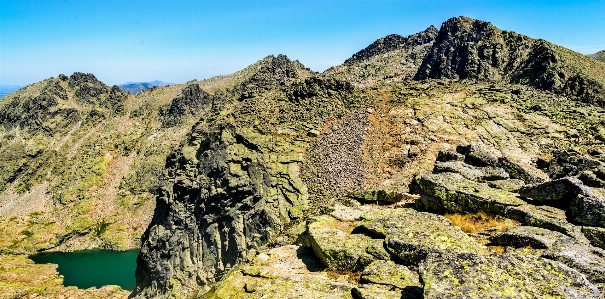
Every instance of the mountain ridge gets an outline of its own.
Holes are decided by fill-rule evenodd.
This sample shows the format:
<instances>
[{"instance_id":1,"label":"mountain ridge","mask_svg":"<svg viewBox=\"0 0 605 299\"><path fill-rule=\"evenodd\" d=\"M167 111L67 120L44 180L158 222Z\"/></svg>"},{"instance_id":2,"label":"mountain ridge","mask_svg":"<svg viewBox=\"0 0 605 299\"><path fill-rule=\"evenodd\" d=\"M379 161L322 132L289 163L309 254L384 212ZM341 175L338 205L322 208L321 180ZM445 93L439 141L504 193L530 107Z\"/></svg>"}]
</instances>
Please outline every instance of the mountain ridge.
<instances>
[{"instance_id":1,"label":"mountain ridge","mask_svg":"<svg viewBox=\"0 0 605 299\"><path fill-rule=\"evenodd\" d=\"M542 41L499 30L489 23L465 18L452 18L437 32L435 26L411 36L387 35L357 53L344 63L318 74L284 55L270 55L233 74L146 90L134 96L98 81L92 74L76 73L31 84L0 100L0 156L2 169L0 203L0 258L22 263L12 257L40 251L92 248L126 249L142 245L136 274L137 288L130 297L212 296L213 289L217 298L260 296L254 281L265 287L271 285L257 268L268 246L292 253L288 246L307 246L311 252L298 248L293 255L317 261L322 276L357 262L346 260L338 268L325 253L319 230L335 234L346 248L353 223L339 207L365 210L359 202L377 202L394 197L414 203L410 188L426 192L416 175L451 168L469 177L498 177L521 170L543 179L536 167L570 169L550 160L562 147L578 150L577 160L592 166L605 149L605 126L599 85L601 61L574 59L581 55ZM519 210L515 213L545 221L579 240L600 232L597 224L577 211L573 216L594 226L590 233L579 232L578 224L549 218L536 211ZM338 284L337 280L355 279L348 271L329 274L322 281L339 285L345 294L368 291L366 283ZM601 173L595 167L576 171L584 184L599 185ZM392 252L383 252L390 242L381 240L367 251L388 260ZM497 53L517 41L521 58ZM595 294L592 282L599 283L598 270L582 270L594 276L582 286ZM486 154L488 163L507 166L506 171L474 163ZM424 197L415 204L440 205L434 197ZM440 55L460 58L461 63L439 60ZM369 243L367 235L354 233L350 236ZM482 181L470 184L479 191L487 188ZM358 267L374 258L363 253ZM36 292L35 285L26 285L17 290ZM66 291L53 283L51 295ZM389 221L378 206L379 219ZM486 151L466 146L479 143ZM305 291L308 286L298 285L295 291ZM552 84L555 70L560 84ZM274 288L282 286L279 275ZM503 184L521 184L503 179ZM444 152L459 147L459 152ZM330 231L334 224L340 232Z\"/></svg>"}]
</instances>

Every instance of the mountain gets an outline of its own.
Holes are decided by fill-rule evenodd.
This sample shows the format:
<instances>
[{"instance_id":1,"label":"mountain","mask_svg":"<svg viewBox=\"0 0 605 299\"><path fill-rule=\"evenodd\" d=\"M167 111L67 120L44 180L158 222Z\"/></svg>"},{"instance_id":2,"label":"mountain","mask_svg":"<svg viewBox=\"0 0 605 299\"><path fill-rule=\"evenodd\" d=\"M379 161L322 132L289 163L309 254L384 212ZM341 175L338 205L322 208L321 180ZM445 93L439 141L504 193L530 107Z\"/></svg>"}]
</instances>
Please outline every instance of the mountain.
<instances>
[{"instance_id":1,"label":"mountain","mask_svg":"<svg viewBox=\"0 0 605 299\"><path fill-rule=\"evenodd\" d=\"M122 84L118 85L119 88L124 91L136 95L144 90L152 88L158 86L165 86L170 85L173 83L168 83L156 80L155 81L149 82L129 82Z\"/></svg>"},{"instance_id":2,"label":"mountain","mask_svg":"<svg viewBox=\"0 0 605 299\"><path fill-rule=\"evenodd\" d=\"M8 85L0 84L0 98L4 97L4 96L13 92L17 90L23 86L13 85Z\"/></svg>"},{"instance_id":3,"label":"mountain","mask_svg":"<svg viewBox=\"0 0 605 299\"><path fill-rule=\"evenodd\" d=\"M497 29L490 23L459 17L411 36L390 35L376 41L341 64L318 74L284 55L268 56L234 74L145 90L136 96L99 82L92 74L76 73L31 84L0 100L0 257L3 267L0 297L36 296L49 298L69 293L81 298L115 297L152 298L202 297L207 298L265 298L269 293L278 298L453 298L463 293L476 298L510 296L510 289L524 297L601 298L605 287L605 129L602 84L604 63L541 40ZM141 247L135 275L138 284L133 294L113 288L78 290L63 288L55 270L29 263L26 255L40 251L65 251L92 248L122 249Z\"/></svg>"},{"instance_id":4,"label":"mountain","mask_svg":"<svg viewBox=\"0 0 605 299\"><path fill-rule=\"evenodd\" d=\"M601 106L605 105L605 72L602 65L597 65L588 57L542 40L537 40L512 32L503 31L487 22L461 17L448 20L442 26L436 40L415 76L415 80L430 79L473 79L522 84L568 96L587 102L595 103Z\"/></svg>"},{"instance_id":5,"label":"mountain","mask_svg":"<svg viewBox=\"0 0 605 299\"><path fill-rule=\"evenodd\" d=\"M603 50L591 55L589 55L589 56L595 59L600 61L605 62L605 50Z\"/></svg>"}]
</instances>

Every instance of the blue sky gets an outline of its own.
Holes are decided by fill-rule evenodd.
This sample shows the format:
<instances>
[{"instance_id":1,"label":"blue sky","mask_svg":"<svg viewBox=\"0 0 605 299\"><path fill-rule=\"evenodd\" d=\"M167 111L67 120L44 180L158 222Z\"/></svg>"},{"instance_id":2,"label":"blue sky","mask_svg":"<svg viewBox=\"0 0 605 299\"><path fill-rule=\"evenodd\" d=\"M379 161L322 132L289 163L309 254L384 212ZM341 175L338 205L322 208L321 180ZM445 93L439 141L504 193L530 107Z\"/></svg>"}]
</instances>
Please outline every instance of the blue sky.
<instances>
[{"instance_id":1,"label":"blue sky","mask_svg":"<svg viewBox=\"0 0 605 299\"><path fill-rule=\"evenodd\" d=\"M605 48L605 0L567 1L492 1L488 0L472 1L425 0L421 1L345 1L338 0L308 1L228 1L174 1L152 0L141 1L83 0L0 0L0 84L25 85L63 73L69 75L76 71L93 73L102 81L110 85L133 81L151 81L156 79L168 82L178 83L232 73L268 55L285 54L292 59L297 59L312 70L319 71L340 63L378 38L394 33L406 36L421 31L431 25L438 27L449 18L462 15L491 22L500 28L547 40L582 53L592 53Z\"/></svg>"}]
</instances>

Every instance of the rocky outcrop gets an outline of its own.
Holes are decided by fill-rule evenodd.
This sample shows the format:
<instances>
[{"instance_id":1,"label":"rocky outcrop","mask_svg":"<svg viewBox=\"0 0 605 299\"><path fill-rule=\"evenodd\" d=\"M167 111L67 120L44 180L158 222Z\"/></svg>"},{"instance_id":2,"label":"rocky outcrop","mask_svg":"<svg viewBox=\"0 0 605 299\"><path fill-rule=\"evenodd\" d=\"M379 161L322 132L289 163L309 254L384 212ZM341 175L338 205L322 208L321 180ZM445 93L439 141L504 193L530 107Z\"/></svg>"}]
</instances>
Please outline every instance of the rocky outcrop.
<instances>
[{"instance_id":1,"label":"rocky outcrop","mask_svg":"<svg viewBox=\"0 0 605 299\"><path fill-rule=\"evenodd\" d=\"M312 74L312 72L298 61L292 61L286 56L281 54L276 57L272 56L265 58L266 63L264 64L246 80L234 88L231 93L240 99L249 98L276 87L284 87L290 82L294 80L304 79Z\"/></svg>"},{"instance_id":2,"label":"rocky outcrop","mask_svg":"<svg viewBox=\"0 0 605 299\"><path fill-rule=\"evenodd\" d=\"M155 215L143 237L144 241L137 264L137 293L139 297L168 296L172 293L191 294L197 292L201 286L217 281L230 269L250 253L272 240L291 219L301 218L307 205L307 190L298 177L298 164L301 160L300 153L286 143L268 142L267 137L245 130L226 126L206 130L202 128L194 129L188 141L179 152L168 159L165 179L158 198Z\"/></svg>"},{"instance_id":3,"label":"rocky outcrop","mask_svg":"<svg viewBox=\"0 0 605 299\"><path fill-rule=\"evenodd\" d=\"M425 261L421 264L420 271L424 284L424 299L441 298L507 298L515 296L531 298L600 298L601 294L598 289L588 281L584 275L558 262L537 257L520 255L480 255L465 253L458 254L442 253L429 254Z\"/></svg>"},{"instance_id":4,"label":"rocky outcrop","mask_svg":"<svg viewBox=\"0 0 605 299\"><path fill-rule=\"evenodd\" d=\"M181 94L175 98L168 104L160 108L159 114L163 127L173 127L181 123L184 118L200 113L203 108L211 104L211 97L208 93L201 89L198 84L191 84L181 90Z\"/></svg>"},{"instance_id":5,"label":"rocky outcrop","mask_svg":"<svg viewBox=\"0 0 605 299\"><path fill-rule=\"evenodd\" d=\"M248 263L234 270L217 286L215 290L208 293L207 297L218 299L243 298L320 298L351 299L351 289L355 286L350 281L350 276L346 274L331 274L324 271L324 266L319 262L310 249L292 245L262 251Z\"/></svg>"},{"instance_id":6,"label":"rocky outcrop","mask_svg":"<svg viewBox=\"0 0 605 299\"><path fill-rule=\"evenodd\" d=\"M491 237L490 240L492 244L504 246L510 246L518 248L525 247L529 247L544 250L538 250L535 254L548 259L558 261L586 275L589 280L596 283L601 283L605 282L605 251L580 242L570 237L554 231L533 227L520 226L512 228L508 231Z\"/></svg>"},{"instance_id":7,"label":"rocky outcrop","mask_svg":"<svg viewBox=\"0 0 605 299\"><path fill-rule=\"evenodd\" d=\"M87 73L76 72L70 76L68 83L69 87L75 89L76 98L85 103L92 104L100 104L99 98L109 93L109 88L95 77L93 74Z\"/></svg>"}]
</instances>

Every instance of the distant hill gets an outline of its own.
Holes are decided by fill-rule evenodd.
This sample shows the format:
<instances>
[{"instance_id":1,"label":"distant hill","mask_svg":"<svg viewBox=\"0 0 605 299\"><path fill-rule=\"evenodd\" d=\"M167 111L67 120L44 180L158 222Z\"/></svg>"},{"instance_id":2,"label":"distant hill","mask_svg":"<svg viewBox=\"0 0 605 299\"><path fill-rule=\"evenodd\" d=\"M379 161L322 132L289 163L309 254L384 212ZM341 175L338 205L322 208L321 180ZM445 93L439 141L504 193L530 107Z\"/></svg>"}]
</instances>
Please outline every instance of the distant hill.
<instances>
[{"instance_id":1,"label":"distant hill","mask_svg":"<svg viewBox=\"0 0 605 299\"><path fill-rule=\"evenodd\" d=\"M602 50L594 54L588 55L589 56L597 60L605 62L605 50Z\"/></svg>"},{"instance_id":2,"label":"distant hill","mask_svg":"<svg viewBox=\"0 0 605 299\"><path fill-rule=\"evenodd\" d=\"M4 97L4 96L13 92L17 90L23 86L15 85L8 85L0 84L0 98Z\"/></svg>"},{"instance_id":3,"label":"distant hill","mask_svg":"<svg viewBox=\"0 0 605 299\"><path fill-rule=\"evenodd\" d=\"M143 91L144 90L152 88L156 86L165 86L173 84L171 83L167 83L162 81L154 80L156 81L148 82L128 82L117 86L122 90L126 92L128 92L135 95Z\"/></svg>"}]
</instances>

